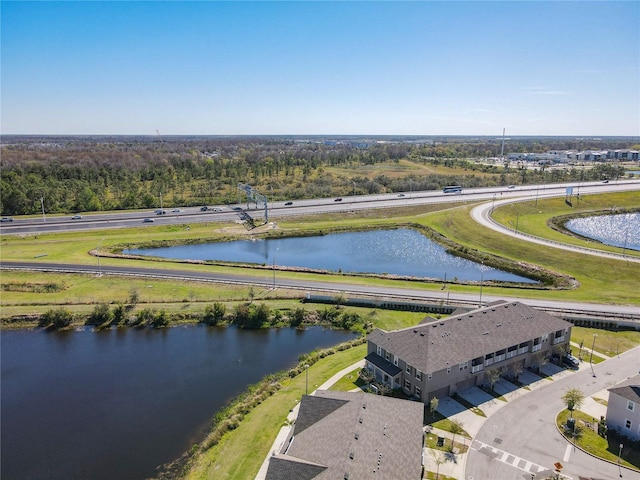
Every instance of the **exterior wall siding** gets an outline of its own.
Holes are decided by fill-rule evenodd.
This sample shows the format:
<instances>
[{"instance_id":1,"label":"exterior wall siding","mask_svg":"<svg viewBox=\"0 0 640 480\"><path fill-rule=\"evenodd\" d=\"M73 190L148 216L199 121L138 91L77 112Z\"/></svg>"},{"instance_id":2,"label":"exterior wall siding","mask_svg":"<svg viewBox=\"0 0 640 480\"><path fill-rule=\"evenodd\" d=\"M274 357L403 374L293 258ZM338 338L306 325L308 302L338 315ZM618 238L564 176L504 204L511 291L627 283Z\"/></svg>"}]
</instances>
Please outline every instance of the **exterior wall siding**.
<instances>
[{"instance_id":1,"label":"exterior wall siding","mask_svg":"<svg viewBox=\"0 0 640 480\"><path fill-rule=\"evenodd\" d=\"M607 419L606 417L607 428L614 430L625 436L635 440L640 440L640 403L635 403L633 412L628 409L628 400L610 391L607 409ZM631 428L627 429L625 425L627 420L631 420Z\"/></svg>"}]
</instances>

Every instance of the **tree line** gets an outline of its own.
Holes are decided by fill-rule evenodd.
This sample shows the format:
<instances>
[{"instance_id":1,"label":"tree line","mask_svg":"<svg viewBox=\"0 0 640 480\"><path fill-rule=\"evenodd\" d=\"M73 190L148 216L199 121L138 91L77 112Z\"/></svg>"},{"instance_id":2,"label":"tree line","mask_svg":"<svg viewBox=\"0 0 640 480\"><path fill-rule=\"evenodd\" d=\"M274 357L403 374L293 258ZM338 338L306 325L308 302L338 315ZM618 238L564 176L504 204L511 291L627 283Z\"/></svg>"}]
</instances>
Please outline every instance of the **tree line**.
<instances>
[{"instance_id":1,"label":"tree line","mask_svg":"<svg viewBox=\"0 0 640 480\"><path fill-rule=\"evenodd\" d=\"M459 184L469 188L519 183L574 181L613 178L623 172L621 168L606 163L593 169L570 168L565 171L537 172L525 169L515 172L501 166L477 164L469 159L499 155L500 139L416 143L340 142L269 138L200 138L178 137L167 140L133 137L120 138L68 137L41 138L15 137L3 142L0 153L0 210L3 215L39 214L44 206L46 213L61 213L238 203L242 201L237 188L238 183L249 183L271 199L278 200L338 196L353 193L355 181L357 195L416 190L436 190L447 184ZM372 178L356 174L348 175L334 173L333 167L351 168L405 160L450 168L450 174L419 176L411 173L393 178L382 175ZM568 141L544 142L511 141L505 148L505 155L511 151L542 151L552 148L563 148Z\"/></svg>"}]
</instances>

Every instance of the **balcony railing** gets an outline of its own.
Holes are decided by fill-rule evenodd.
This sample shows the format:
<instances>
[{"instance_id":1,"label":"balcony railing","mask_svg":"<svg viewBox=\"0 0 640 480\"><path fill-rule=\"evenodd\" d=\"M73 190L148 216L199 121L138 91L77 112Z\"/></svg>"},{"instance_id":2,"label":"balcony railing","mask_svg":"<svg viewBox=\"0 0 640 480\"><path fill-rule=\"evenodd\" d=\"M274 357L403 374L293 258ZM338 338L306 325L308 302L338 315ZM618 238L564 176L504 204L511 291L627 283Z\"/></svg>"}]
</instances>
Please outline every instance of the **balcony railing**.
<instances>
[{"instance_id":1,"label":"balcony railing","mask_svg":"<svg viewBox=\"0 0 640 480\"><path fill-rule=\"evenodd\" d=\"M528 346L524 347L523 347L518 350L518 354L524 354L528 352L529 348Z\"/></svg>"},{"instance_id":2,"label":"balcony railing","mask_svg":"<svg viewBox=\"0 0 640 480\"><path fill-rule=\"evenodd\" d=\"M476 365L471 367L471 373L476 373L483 370L483 366L481 363L480 365Z\"/></svg>"},{"instance_id":3,"label":"balcony railing","mask_svg":"<svg viewBox=\"0 0 640 480\"><path fill-rule=\"evenodd\" d=\"M541 350L542 346L543 345L539 344L537 345L533 345L532 348L532 352L536 352Z\"/></svg>"},{"instance_id":4,"label":"balcony railing","mask_svg":"<svg viewBox=\"0 0 640 480\"><path fill-rule=\"evenodd\" d=\"M554 338L553 343L553 345L555 345L559 343L564 342L565 337L563 336L559 337Z\"/></svg>"},{"instance_id":5,"label":"balcony railing","mask_svg":"<svg viewBox=\"0 0 640 480\"><path fill-rule=\"evenodd\" d=\"M484 365L488 366L494 363L494 358L489 358L491 359L485 359L484 364Z\"/></svg>"},{"instance_id":6,"label":"balcony railing","mask_svg":"<svg viewBox=\"0 0 640 480\"><path fill-rule=\"evenodd\" d=\"M507 354L506 358L512 358L516 356L518 351L514 350L512 351L507 352Z\"/></svg>"},{"instance_id":7,"label":"balcony railing","mask_svg":"<svg viewBox=\"0 0 640 480\"><path fill-rule=\"evenodd\" d=\"M505 359L505 354L500 354L502 355L496 355L495 357L495 361L496 363L501 361Z\"/></svg>"}]
</instances>

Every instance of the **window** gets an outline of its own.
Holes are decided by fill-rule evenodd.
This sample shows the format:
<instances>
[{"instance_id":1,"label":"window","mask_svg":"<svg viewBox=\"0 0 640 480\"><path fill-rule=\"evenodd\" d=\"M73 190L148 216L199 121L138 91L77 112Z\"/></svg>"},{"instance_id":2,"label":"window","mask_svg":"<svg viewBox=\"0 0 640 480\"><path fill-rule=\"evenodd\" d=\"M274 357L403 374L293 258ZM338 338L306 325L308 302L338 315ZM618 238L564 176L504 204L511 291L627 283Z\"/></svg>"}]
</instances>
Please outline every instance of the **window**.
<instances>
[{"instance_id":1,"label":"window","mask_svg":"<svg viewBox=\"0 0 640 480\"><path fill-rule=\"evenodd\" d=\"M390 355L389 352L385 352L385 359L388 361L390 359Z\"/></svg>"},{"instance_id":2,"label":"window","mask_svg":"<svg viewBox=\"0 0 640 480\"><path fill-rule=\"evenodd\" d=\"M467 361L459 364L459 370L462 371L468 369L468 361Z\"/></svg>"},{"instance_id":3,"label":"window","mask_svg":"<svg viewBox=\"0 0 640 480\"><path fill-rule=\"evenodd\" d=\"M382 356L382 350L380 346L378 346L377 345L376 350L377 355Z\"/></svg>"},{"instance_id":4,"label":"window","mask_svg":"<svg viewBox=\"0 0 640 480\"><path fill-rule=\"evenodd\" d=\"M407 363L406 366L406 373L411 374L411 368L412 368L410 364Z\"/></svg>"},{"instance_id":5,"label":"window","mask_svg":"<svg viewBox=\"0 0 640 480\"><path fill-rule=\"evenodd\" d=\"M394 355L393 358L394 356L394 360L393 362L395 366L398 366L398 357Z\"/></svg>"},{"instance_id":6,"label":"window","mask_svg":"<svg viewBox=\"0 0 640 480\"><path fill-rule=\"evenodd\" d=\"M421 397L421 391L420 387L416 386L415 389L415 394L419 397Z\"/></svg>"},{"instance_id":7,"label":"window","mask_svg":"<svg viewBox=\"0 0 640 480\"><path fill-rule=\"evenodd\" d=\"M421 381L422 377L422 372L416 369L416 379L420 381Z\"/></svg>"},{"instance_id":8,"label":"window","mask_svg":"<svg viewBox=\"0 0 640 480\"><path fill-rule=\"evenodd\" d=\"M407 379L405 379L405 388L410 391L411 391L411 384L409 380Z\"/></svg>"},{"instance_id":9,"label":"window","mask_svg":"<svg viewBox=\"0 0 640 480\"><path fill-rule=\"evenodd\" d=\"M627 419L626 418L625 424L625 428L630 429L631 429L632 425L632 421Z\"/></svg>"},{"instance_id":10,"label":"window","mask_svg":"<svg viewBox=\"0 0 640 480\"><path fill-rule=\"evenodd\" d=\"M635 402L629 400L628 402L627 409L630 411L634 411Z\"/></svg>"}]
</instances>

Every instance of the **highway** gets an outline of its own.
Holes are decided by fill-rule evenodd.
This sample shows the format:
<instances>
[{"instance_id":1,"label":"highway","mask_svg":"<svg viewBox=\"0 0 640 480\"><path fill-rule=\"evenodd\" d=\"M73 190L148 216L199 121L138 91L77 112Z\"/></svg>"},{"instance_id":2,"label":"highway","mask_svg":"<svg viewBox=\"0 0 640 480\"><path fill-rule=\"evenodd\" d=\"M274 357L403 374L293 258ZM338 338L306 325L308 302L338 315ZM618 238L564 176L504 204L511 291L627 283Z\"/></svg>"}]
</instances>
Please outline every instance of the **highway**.
<instances>
[{"instance_id":1,"label":"highway","mask_svg":"<svg viewBox=\"0 0 640 480\"><path fill-rule=\"evenodd\" d=\"M28 262L8 262L2 262L1 268L5 270L25 270L102 275L130 276L163 279L173 279L179 281L194 281L257 286L266 290L277 288L333 294L369 296L376 298L385 298L409 301L434 302L448 302L463 306L476 307L480 305L479 288L477 294L450 293L446 291L360 285L335 281L319 281L279 278L272 270L264 269L264 277L230 274L223 274L203 271L207 268L203 265L202 271L120 266L95 266L49 263L44 261ZM636 321L640 321L640 308L636 306L622 305L610 305L563 301L541 300L507 296L492 296L485 293L481 296L483 304L507 298L514 301L518 301L546 311L566 311L594 315L614 315Z\"/></svg>"},{"instance_id":2,"label":"highway","mask_svg":"<svg viewBox=\"0 0 640 480\"><path fill-rule=\"evenodd\" d=\"M640 180L625 180L605 184L600 182L587 182L578 186L574 183L518 186L512 189L501 187L466 189L460 194L444 194L440 191L426 191L371 195L345 196L339 202L334 198L329 198L291 201L292 205L285 205L286 201L275 202L269 205L269 220L273 221L287 216L326 213L337 213L368 209L455 202L491 200L500 201L514 200L525 197L540 198L565 195L567 187L573 187L575 193L586 194L636 190L640 191ZM146 228L161 225L223 221L235 221L241 211L247 211L255 220L264 219L264 207L256 208L254 204L248 209L246 204L210 206L209 210L201 212L199 207L178 208L176 213L173 208L164 208L165 215L156 215L155 209L146 211L131 211L85 214L79 219L72 219L73 215L49 215L24 218L16 217L13 221L0 223L0 235L21 234L137 227ZM154 222L143 222L147 217Z\"/></svg>"}]
</instances>

